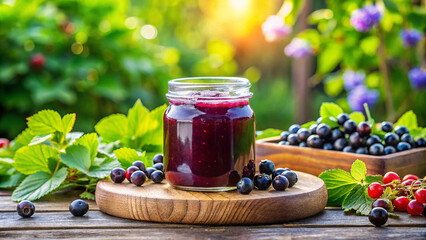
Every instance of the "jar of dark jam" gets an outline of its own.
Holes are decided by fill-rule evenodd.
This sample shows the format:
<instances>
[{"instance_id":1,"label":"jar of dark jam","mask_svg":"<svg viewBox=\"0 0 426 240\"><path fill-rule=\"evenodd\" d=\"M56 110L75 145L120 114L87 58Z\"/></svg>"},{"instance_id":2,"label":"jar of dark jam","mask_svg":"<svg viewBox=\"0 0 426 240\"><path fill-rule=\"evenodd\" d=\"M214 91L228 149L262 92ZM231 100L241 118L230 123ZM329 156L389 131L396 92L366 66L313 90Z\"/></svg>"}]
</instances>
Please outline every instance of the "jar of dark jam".
<instances>
[{"instance_id":1,"label":"jar of dark jam","mask_svg":"<svg viewBox=\"0 0 426 240\"><path fill-rule=\"evenodd\" d=\"M170 103L164 114L164 156L165 176L169 183L176 188L195 191L226 191L235 189L238 181L244 176L253 179L255 171L255 118L254 113L248 103L252 95L249 89L251 85L247 79L227 77L202 77L200 78L183 78L169 81L167 97Z\"/></svg>"}]
</instances>

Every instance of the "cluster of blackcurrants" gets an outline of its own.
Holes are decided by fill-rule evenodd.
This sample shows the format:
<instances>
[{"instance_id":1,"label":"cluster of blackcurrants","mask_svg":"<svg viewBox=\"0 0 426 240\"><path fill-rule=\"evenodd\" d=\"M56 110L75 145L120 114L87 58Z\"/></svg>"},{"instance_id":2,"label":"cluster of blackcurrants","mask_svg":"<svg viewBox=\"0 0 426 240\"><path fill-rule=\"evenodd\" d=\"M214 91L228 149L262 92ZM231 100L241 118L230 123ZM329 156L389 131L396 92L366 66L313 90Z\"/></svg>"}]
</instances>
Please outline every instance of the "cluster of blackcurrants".
<instances>
[{"instance_id":1,"label":"cluster of blackcurrants","mask_svg":"<svg viewBox=\"0 0 426 240\"><path fill-rule=\"evenodd\" d=\"M72 202L69 206L69 211L75 216L81 216L85 215L88 211L89 209L89 205L84 200L78 199ZM21 201L17 206L17 213L22 217L27 218L31 217L34 214L35 210L35 206L32 202L28 201Z\"/></svg>"},{"instance_id":2,"label":"cluster of blackcurrants","mask_svg":"<svg viewBox=\"0 0 426 240\"><path fill-rule=\"evenodd\" d=\"M163 158L163 154L158 154L153 157L153 166L146 168L144 163L141 161L137 161L133 162L131 166L125 170L119 167L115 168L111 171L110 176L111 180L116 183L122 183L126 179L131 183L137 186L140 186L144 184L147 178L152 180L155 183L161 183L164 179L164 171Z\"/></svg>"},{"instance_id":3,"label":"cluster of blackcurrants","mask_svg":"<svg viewBox=\"0 0 426 240\"><path fill-rule=\"evenodd\" d=\"M416 175L410 174L407 175L401 180L398 174L394 172L387 172L383 178L383 184L376 182L370 184L368 188L368 195L375 200L372 204L372 210L369 215L370 222L377 226L385 224L388 218L388 211L395 209L399 211L406 211L411 215L422 215L426 216L426 189L422 186L422 182ZM388 195L383 195L385 187L391 187L396 194L396 197L392 194Z\"/></svg>"},{"instance_id":4,"label":"cluster of blackcurrants","mask_svg":"<svg viewBox=\"0 0 426 240\"><path fill-rule=\"evenodd\" d=\"M237 185L237 190L242 194L249 194L255 186L259 190L267 190L272 184L273 188L277 191L282 191L295 185L298 180L296 173L292 171L288 168L279 168L275 169L275 166L273 162L269 160L261 160L259 164L259 172L261 173L255 176L253 182L250 178L246 177L241 178Z\"/></svg>"},{"instance_id":5,"label":"cluster of blackcurrants","mask_svg":"<svg viewBox=\"0 0 426 240\"><path fill-rule=\"evenodd\" d=\"M372 127L367 122L363 121L358 124L353 120L350 119L348 114L343 113L338 115L337 122L341 127L331 129L326 123L321 123L322 118L317 119L317 124L310 125L309 129L303 128L297 124L290 126L289 131L283 131L281 134L281 141L277 144L282 145L292 145L302 147L320 148L326 150L333 150L360 154L385 155L401 151L408 150L415 147L426 147L426 140L420 137L416 142L413 137L409 133L409 129L404 126L396 126L394 130L393 123L387 122L383 122L380 129L386 133L383 139L376 135L370 135L372 131Z\"/></svg>"}]
</instances>

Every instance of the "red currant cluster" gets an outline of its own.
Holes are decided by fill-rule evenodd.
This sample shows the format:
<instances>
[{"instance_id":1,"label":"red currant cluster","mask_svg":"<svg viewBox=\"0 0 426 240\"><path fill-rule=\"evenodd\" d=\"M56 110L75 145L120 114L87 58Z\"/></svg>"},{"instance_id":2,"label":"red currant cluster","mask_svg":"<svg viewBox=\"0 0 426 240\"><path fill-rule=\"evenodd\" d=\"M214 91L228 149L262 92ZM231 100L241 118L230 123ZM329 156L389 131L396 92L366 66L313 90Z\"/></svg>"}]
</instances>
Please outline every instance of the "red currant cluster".
<instances>
[{"instance_id":1,"label":"red currant cluster","mask_svg":"<svg viewBox=\"0 0 426 240\"><path fill-rule=\"evenodd\" d=\"M421 181L416 175L410 174L407 175L401 180L398 174L394 172L387 172L383 178L383 184L376 182L370 184L368 188L368 195L375 200L372 205L373 209L377 205L384 205L380 206L388 211L394 208L399 211L406 211L412 215L418 215L425 214L426 198L426 177ZM391 191L385 193L383 192L389 187Z\"/></svg>"}]
</instances>

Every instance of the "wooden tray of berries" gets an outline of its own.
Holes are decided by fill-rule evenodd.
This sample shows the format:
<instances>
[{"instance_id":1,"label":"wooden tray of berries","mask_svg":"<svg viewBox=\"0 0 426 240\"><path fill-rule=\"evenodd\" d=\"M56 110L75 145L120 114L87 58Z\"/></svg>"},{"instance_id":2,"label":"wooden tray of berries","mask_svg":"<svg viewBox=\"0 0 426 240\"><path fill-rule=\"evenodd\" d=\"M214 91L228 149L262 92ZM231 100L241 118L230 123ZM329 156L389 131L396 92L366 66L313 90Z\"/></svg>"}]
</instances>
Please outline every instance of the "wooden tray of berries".
<instances>
[{"instance_id":1,"label":"wooden tray of berries","mask_svg":"<svg viewBox=\"0 0 426 240\"><path fill-rule=\"evenodd\" d=\"M392 171L398 173L399 175L414 174L418 176L426 176L426 148L416 148L405 151L393 153L388 155L377 156L344 152L331 150L326 150L307 147L302 147L287 145L277 145L281 141L280 137L273 137L256 141L256 160L267 159L274 161L276 167L287 167L291 169L308 173L318 176L322 172L326 170L338 168L349 171L354 160L359 159L365 163L369 171L369 174L379 174L383 175L387 172Z\"/></svg>"}]
</instances>

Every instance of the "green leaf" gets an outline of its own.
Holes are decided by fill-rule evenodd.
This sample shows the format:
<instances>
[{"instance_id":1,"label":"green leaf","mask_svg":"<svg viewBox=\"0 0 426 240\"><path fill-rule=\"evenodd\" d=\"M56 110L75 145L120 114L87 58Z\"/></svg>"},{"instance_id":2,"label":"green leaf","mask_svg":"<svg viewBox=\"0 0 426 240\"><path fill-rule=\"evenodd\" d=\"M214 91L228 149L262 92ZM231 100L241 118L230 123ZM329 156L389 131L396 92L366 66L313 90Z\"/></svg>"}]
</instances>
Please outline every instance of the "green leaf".
<instances>
[{"instance_id":1,"label":"green leaf","mask_svg":"<svg viewBox=\"0 0 426 240\"><path fill-rule=\"evenodd\" d=\"M12 195L12 200L15 201L30 200L35 200L40 198L48 194L58 188L65 179L68 173L65 167L59 170L52 176L51 174L44 172L38 172L25 178L23 182L16 188Z\"/></svg>"},{"instance_id":2,"label":"green leaf","mask_svg":"<svg viewBox=\"0 0 426 240\"><path fill-rule=\"evenodd\" d=\"M349 114L351 120L353 120L358 124L363 121L365 121L365 117L363 113L361 112L353 112Z\"/></svg>"},{"instance_id":3,"label":"green leaf","mask_svg":"<svg viewBox=\"0 0 426 240\"><path fill-rule=\"evenodd\" d=\"M111 158L108 158L99 163L99 165L95 165L91 166L89 170L86 174L87 175L90 177L99 178L103 178L108 176L113 168L120 167L120 163L116 160Z\"/></svg>"},{"instance_id":4,"label":"green leaf","mask_svg":"<svg viewBox=\"0 0 426 240\"><path fill-rule=\"evenodd\" d=\"M342 75L333 74L329 74L325 80L324 81L324 90L328 96L335 97L338 96L344 89L344 82L342 76Z\"/></svg>"},{"instance_id":5,"label":"green leaf","mask_svg":"<svg viewBox=\"0 0 426 240\"><path fill-rule=\"evenodd\" d=\"M95 128L96 132L101 136L103 141L106 143L114 142L123 139L126 135L128 131L128 121L125 115L121 114L114 114L100 120L96 125Z\"/></svg>"},{"instance_id":6,"label":"green leaf","mask_svg":"<svg viewBox=\"0 0 426 240\"><path fill-rule=\"evenodd\" d=\"M63 130L62 132L65 134L69 133L72 129L74 125L76 116L76 114L74 113L70 114L67 114L62 118Z\"/></svg>"},{"instance_id":7,"label":"green leaf","mask_svg":"<svg viewBox=\"0 0 426 240\"><path fill-rule=\"evenodd\" d=\"M351 168L351 174L353 178L359 182L360 182L365 179L366 174L367 170L366 165L361 161L357 159L352 165Z\"/></svg>"},{"instance_id":8,"label":"green leaf","mask_svg":"<svg viewBox=\"0 0 426 240\"><path fill-rule=\"evenodd\" d=\"M71 145L66 148L66 153L61 153L60 156L61 161L66 165L71 168L77 169L83 172L83 173L87 173L89 170L91 165L90 152L88 148L82 145Z\"/></svg>"},{"instance_id":9,"label":"green leaf","mask_svg":"<svg viewBox=\"0 0 426 240\"><path fill-rule=\"evenodd\" d=\"M96 133L88 133L90 134L86 134L79 138L77 138L73 144L74 145L80 145L84 146L89 150L91 162L94 160L97 154L97 148L99 144L98 137Z\"/></svg>"},{"instance_id":10,"label":"green leaf","mask_svg":"<svg viewBox=\"0 0 426 240\"><path fill-rule=\"evenodd\" d=\"M17 148L17 149L24 146L28 145L32 140L34 136L29 128L27 128L17 136L14 140L15 144L18 145L20 146L18 147Z\"/></svg>"},{"instance_id":11,"label":"green leaf","mask_svg":"<svg viewBox=\"0 0 426 240\"><path fill-rule=\"evenodd\" d=\"M336 119L333 117L329 117L325 118L322 118L321 123L324 123L328 125L329 126L331 127L329 128L334 128L339 127L339 124L338 124Z\"/></svg>"},{"instance_id":12,"label":"green leaf","mask_svg":"<svg viewBox=\"0 0 426 240\"><path fill-rule=\"evenodd\" d=\"M318 73L321 74L326 74L332 71L339 64L342 59L343 55L343 49L341 45L333 43L334 44L328 44L320 54L318 58Z\"/></svg>"},{"instance_id":13,"label":"green leaf","mask_svg":"<svg viewBox=\"0 0 426 240\"><path fill-rule=\"evenodd\" d=\"M29 144L30 145L36 145L44 142L48 140L52 137L52 134L45 134L47 135L36 136L33 138Z\"/></svg>"},{"instance_id":14,"label":"green leaf","mask_svg":"<svg viewBox=\"0 0 426 240\"><path fill-rule=\"evenodd\" d=\"M409 130L418 128L417 118L413 111L411 110L402 115L394 125L395 127L398 126L406 126Z\"/></svg>"},{"instance_id":15,"label":"green leaf","mask_svg":"<svg viewBox=\"0 0 426 240\"><path fill-rule=\"evenodd\" d=\"M28 118L28 123L27 121L28 126L31 130L32 134L37 135L43 135L53 133L57 131L62 132L63 132L63 125L62 120L60 116L56 111L50 110L44 110L40 111L34 115Z\"/></svg>"},{"instance_id":16,"label":"green leaf","mask_svg":"<svg viewBox=\"0 0 426 240\"><path fill-rule=\"evenodd\" d=\"M95 195L93 193L87 192L86 191L84 192L79 195L80 197L80 198L84 199L95 200Z\"/></svg>"},{"instance_id":17,"label":"green leaf","mask_svg":"<svg viewBox=\"0 0 426 240\"><path fill-rule=\"evenodd\" d=\"M33 145L31 146L26 146L21 148L16 152L15 157L15 165L17 170L22 173L27 175L35 173L41 171L51 173L48 164L48 159L50 158L57 159L59 154L57 150L47 145Z\"/></svg>"},{"instance_id":18,"label":"green leaf","mask_svg":"<svg viewBox=\"0 0 426 240\"><path fill-rule=\"evenodd\" d=\"M317 124L317 122L315 121L311 121L306 123L302 125L301 124L301 128L303 128L310 129L308 128L315 124Z\"/></svg>"},{"instance_id":19,"label":"green leaf","mask_svg":"<svg viewBox=\"0 0 426 240\"><path fill-rule=\"evenodd\" d=\"M337 119L337 116L342 113L343 113L343 111L337 104L324 102L321 106L320 109L320 115L323 119L326 118L333 117Z\"/></svg>"},{"instance_id":20,"label":"green leaf","mask_svg":"<svg viewBox=\"0 0 426 240\"><path fill-rule=\"evenodd\" d=\"M120 163L122 167L126 169L127 168L131 166L134 161L143 161L144 163L147 161L144 156L144 154L137 154L139 153L135 150L130 148L121 148L116 150L115 149L114 153L116 157Z\"/></svg>"},{"instance_id":21,"label":"green leaf","mask_svg":"<svg viewBox=\"0 0 426 240\"><path fill-rule=\"evenodd\" d=\"M256 140L267 138L273 137L280 136L280 135L282 131L282 130L270 128L268 129L266 129L259 134L256 138Z\"/></svg>"},{"instance_id":22,"label":"green leaf","mask_svg":"<svg viewBox=\"0 0 426 240\"><path fill-rule=\"evenodd\" d=\"M142 127L141 128L142 120L145 116L146 118L149 111L149 110L143 106L143 105L139 98L135 103L133 107L129 109L127 117L128 123L128 132L132 135L136 136L141 135Z\"/></svg>"},{"instance_id":23,"label":"green leaf","mask_svg":"<svg viewBox=\"0 0 426 240\"><path fill-rule=\"evenodd\" d=\"M15 172L13 175L5 177L6 178L1 178L0 188L10 188L18 186L26 176L16 171Z\"/></svg>"},{"instance_id":24,"label":"green leaf","mask_svg":"<svg viewBox=\"0 0 426 240\"><path fill-rule=\"evenodd\" d=\"M366 215L368 215L371 210L371 206L374 200L369 197L367 192L368 186L362 185L356 185L350 192L344 200L342 206L345 212L352 210L355 210L357 214Z\"/></svg>"},{"instance_id":25,"label":"green leaf","mask_svg":"<svg viewBox=\"0 0 426 240\"><path fill-rule=\"evenodd\" d=\"M329 170L322 173L318 176L325 182L328 192L328 201L327 205L332 206L338 206L342 205L343 201L347 195L358 183L351 175L351 174L343 170L339 169L332 169L334 170Z\"/></svg>"},{"instance_id":26,"label":"green leaf","mask_svg":"<svg viewBox=\"0 0 426 240\"><path fill-rule=\"evenodd\" d=\"M374 182L384 183L383 182L383 176L381 175L367 175L365 178L364 183L366 183L368 185Z\"/></svg>"},{"instance_id":27,"label":"green leaf","mask_svg":"<svg viewBox=\"0 0 426 240\"><path fill-rule=\"evenodd\" d=\"M385 6L385 8L391 12L396 13L398 13L399 12L398 7L398 5L392 0L383 0L383 2Z\"/></svg>"},{"instance_id":28,"label":"green leaf","mask_svg":"<svg viewBox=\"0 0 426 240\"><path fill-rule=\"evenodd\" d=\"M424 137L422 138L426 138L426 128L417 127L419 128L412 129L411 128L410 133L414 138L415 140L419 140L417 139Z\"/></svg>"},{"instance_id":29,"label":"green leaf","mask_svg":"<svg viewBox=\"0 0 426 240\"><path fill-rule=\"evenodd\" d=\"M136 148L143 148L144 145L156 145L160 147L162 151L163 139L163 116L165 111L167 107L166 105L162 105L149 112L147 116L143 118L138 128L136 135L136 141L137 143Z\"/></svg>"}]
</instances>

